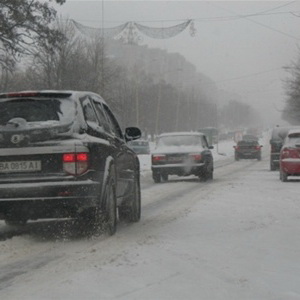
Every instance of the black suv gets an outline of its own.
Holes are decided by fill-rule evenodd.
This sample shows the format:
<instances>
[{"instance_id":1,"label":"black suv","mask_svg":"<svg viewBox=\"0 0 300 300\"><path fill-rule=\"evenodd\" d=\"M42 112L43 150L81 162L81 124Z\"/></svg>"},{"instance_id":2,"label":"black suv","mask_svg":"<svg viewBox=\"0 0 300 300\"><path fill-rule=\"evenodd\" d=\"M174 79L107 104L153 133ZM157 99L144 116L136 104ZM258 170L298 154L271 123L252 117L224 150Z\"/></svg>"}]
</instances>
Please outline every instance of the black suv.
<instances>
[{"instance_id":1,"label":"black suv","mask_svg":"<svg viewBox=\"0 0 300 300\"><path fill-rule=\"evenodd\" d=\"M124 136L115 117L103 99L97 94L90 92L64 91L46 91L24 92L0 94L0 219L4 219L7 224L24 224L28 219L49 218L80 218L87 222L105 223L109 234L114 234L116 230L117 216L117 208L120 219L132 222L139 222L141 211L139 164L137 156L127 145L127 141L140 138L141 134L140 130L135 127L126 128Z\"/></svg>"}]
</instances>

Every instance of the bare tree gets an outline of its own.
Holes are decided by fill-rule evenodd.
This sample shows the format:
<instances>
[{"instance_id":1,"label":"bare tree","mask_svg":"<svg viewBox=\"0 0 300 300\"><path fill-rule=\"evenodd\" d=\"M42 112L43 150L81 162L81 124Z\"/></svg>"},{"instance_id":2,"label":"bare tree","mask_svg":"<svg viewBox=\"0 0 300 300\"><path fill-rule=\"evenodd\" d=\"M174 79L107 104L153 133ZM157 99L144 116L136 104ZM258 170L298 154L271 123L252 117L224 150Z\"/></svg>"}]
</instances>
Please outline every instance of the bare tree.
<instances>
[{"instance_id":1,"label":"bare tree","mask_svg":"<svg viewBox=\"0 0 300 300\"><path fill-rule=\"evenodd\" d=\"M261 122L260 116L259 113L250 106L247 104L241 103L237 101L233 100L221 109L221 123L226 127L232 129L242 128L256 126L254 127L260 126Z\"/></svg>"},{"instance_id":2,"label":"bare tree","mask_svg":"<svg viewBox=\"0 0 300 300\"><path fill-rule=\"evenodd\" d=\"M43 41L47 40L50 44L55 45L58 41L59 36L56 30L48 26L54 19L56 15L56 11L46 2L42 2L35 0L1 0L0 5L0 65L5 69L12 70L17 60L20 56L31 54L32 46ZM55 0L58 4L63 4L66 0Z\"/></svg>"},{"instance_id":3,"label":"bare tree","mask_svg":"<svg viewBox=\"0 0 300 300\"><path fill-rule=\"evenodd\" d=\"M285 86L287 97L286 101L285 108L282 113L282 118L287 121L294 125L299 125L300 123L300 57L297 62L292 62L291 65L285 68L289 74L290 75L285 81Z\"/></svg>"}]
</instances>

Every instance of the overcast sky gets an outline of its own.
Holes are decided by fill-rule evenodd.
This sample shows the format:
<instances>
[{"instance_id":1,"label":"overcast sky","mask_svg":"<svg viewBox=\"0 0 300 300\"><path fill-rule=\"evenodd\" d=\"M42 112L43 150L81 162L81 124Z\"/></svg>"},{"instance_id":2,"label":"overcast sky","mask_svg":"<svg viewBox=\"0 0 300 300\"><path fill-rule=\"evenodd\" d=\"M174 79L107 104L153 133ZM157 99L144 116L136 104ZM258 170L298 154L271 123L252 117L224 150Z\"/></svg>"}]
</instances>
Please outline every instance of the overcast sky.
<instances>
[{"instance_id":1,"label":"overcast sky","mask_svg":"<svg viewBox=\"0 0 300 300\"><path fill-rule=\"evenodd\" d=\"M280 112L283 108L286 96L282 81L287 78L288 73L282 69L298 59L298 47L300 43L300 1L146 1L142 0L138 1L75 1L67 0L66 4L58 8L59 14L91 27L100 28L103 21L104 27L114 27L128 21L136 21L146 26L159 27L166 27L175 25L189 19L193 19L196 31L195 37L190 35L189 28L175 37L163 40L153 39L141 35L142 39L141 44L146 44L152 47L159 47L171 52L181 53L187 60L195 65L198 71L211 78L216 84L220 91L224 90L237 93L241 96L242 101L252 104L255 108L263 110L270 120L280 124Z\"/></svg>"}]
</instances>

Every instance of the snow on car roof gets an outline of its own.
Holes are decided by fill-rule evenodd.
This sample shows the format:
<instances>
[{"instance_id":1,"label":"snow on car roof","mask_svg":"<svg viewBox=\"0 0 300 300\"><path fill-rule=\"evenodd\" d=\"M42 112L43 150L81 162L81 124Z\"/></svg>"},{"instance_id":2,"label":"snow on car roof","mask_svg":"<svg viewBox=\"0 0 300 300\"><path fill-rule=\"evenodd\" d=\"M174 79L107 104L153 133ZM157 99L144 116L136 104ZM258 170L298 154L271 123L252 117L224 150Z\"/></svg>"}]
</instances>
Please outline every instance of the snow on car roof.
<instances>
[{"instance_id":1,"label":"snow on car roof","mask_svg":"<svg viewBox=\"0 0 300 300\"><path fill-rule=\"evenodd\" d=\"M300 127L298 128L294 128L289 130L288 132L288 136L296 133L300 133Z\"/></svg>"},{"instance_id":2,"label":"snow on car roof","mask_svg":"<svg viewBox=\"0 0 300 300\"><path fill-rule=\"evenodd\" d=\"M0 93L0 98L28 97L37 97L45 95L48 96L58 96L56 97L63 96L72 96L79 97L83 95L89 94L90 95L94 95L98 98L100 97L101 101L106 104L106 102L100 95L90 91L86 91L68 90L25 90L23 91Z\"/></svg>"}]
</instances>

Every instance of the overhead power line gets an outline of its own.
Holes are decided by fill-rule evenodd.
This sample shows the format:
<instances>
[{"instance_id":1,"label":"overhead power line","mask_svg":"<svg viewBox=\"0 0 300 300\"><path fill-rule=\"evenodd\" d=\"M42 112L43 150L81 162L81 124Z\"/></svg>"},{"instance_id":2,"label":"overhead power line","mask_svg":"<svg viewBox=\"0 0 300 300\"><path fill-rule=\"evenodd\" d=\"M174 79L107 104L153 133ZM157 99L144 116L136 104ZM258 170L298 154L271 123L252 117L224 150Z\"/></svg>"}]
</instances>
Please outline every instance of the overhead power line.
<instances>
[{"instance_id":1,"label":"overhead power line","mask_svg":"<svg viewBox=\"0 0 300 300\"><path fill-rule=\"evenodd\" d=\"M229 79L219 80L215 82L217 83L229 81L242 79L246 78L253 77L263 74L275 71L283 68L273 68L275 69L271 69L258 72L250 74L244 75L238 77L228 78Z\"/></svg>"},{"instance_id":2,"label":"overhead power line","mask_svg":"<svg viewBox=\"0 0 300 300\"><path fill-rule=\"evenodd\" d=\"M233 16L224 17L206 18L186 19L181 23L173 26L165 27L154 27L146 26L139 23L150 22L148 21L143 21L139 22L133 21L128 21L118 26L111 28L103 28L103 21L101 28L95 28L87 26L73 20L71 20L77 29L83 34L88 35L86 36L97 35L107 38L116 38L117 36L128 43L136 43L139 39L137 31L151 38L160 39L165 39L173 37L184 31L189 26L191 36L194 36L196 32L194 25L194 21L225 21L241 19L245 19L251 22L283 35L299 41L299 38L257 21L250 18L252 17L269 14L270 12L297 2L298 1L292 1L264 11L252 14L242 15L215 4L209 3L212 5L234 14ZM160 20L158 21L151 21L154 22L167 22L172 20ZM276 12L280 14L284 12Z\"/></svg>"},{"instance_id":3,"label":"overhead power line","mask_svg":"<svg viewBox=\"0 0 300 300\"><path fill-rule=\"evenodd\" d=\"M276 10L283 7L288 6L298 1L291 1L287 3L281 5L267 10L261 12L259 13L264 13Z\"/></svg>"},{"instance_id":4,"label":"overhead power line","mask_svg":"<svg viewBox=\"0 0 300 300\"><path fill-rule=\"evenodd\" d=\"M214 17L198 17L192 18L193 21L198 22L209 21L213 22L222 21L226 21L237 20L248 17L277 15L290 14L299 17L300 11L289 11L275 12L269 13L265 11L266 12L253 13L251 14L233 15ZM184 22L188 20L189 19L161 19L157 20L136 20L131 22L144 23L157 23L178 22ZM93 19L95 20L87 19L78 19L78 21L83 22L99 23L99 20ZM128 21L122 20L105 20L105 23L124 23Z\"/></svg>"},{"instance_id":5,"label":"overhead power line","mask_svg":"<svg viewBox=\"0 0 300 300\"><path fill-rule=\"evenodd\" d=\"M212 5L222 9L222 10L227 11L234 14L238 17L242 18L248 21L263 27L278 33L282 35L286 36L299 41L300 39L300 38L294 36L276 29L274 28L259 22L252 19L250 17L241 15L231 10L225 8L219 5L216 5L212 2L210 2L210 5ZM291 2L290 4L292 4Z\"/></svg>"}]
</instances>

